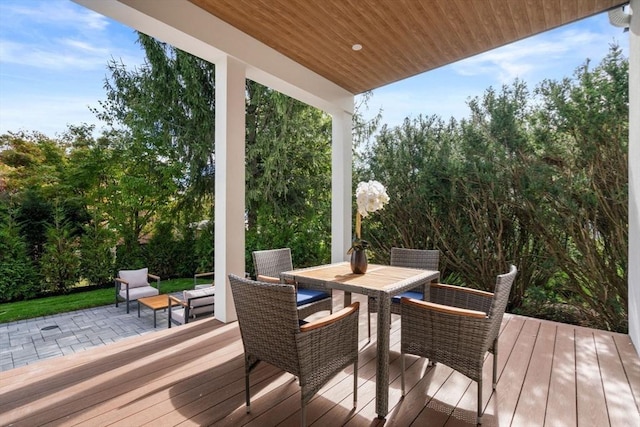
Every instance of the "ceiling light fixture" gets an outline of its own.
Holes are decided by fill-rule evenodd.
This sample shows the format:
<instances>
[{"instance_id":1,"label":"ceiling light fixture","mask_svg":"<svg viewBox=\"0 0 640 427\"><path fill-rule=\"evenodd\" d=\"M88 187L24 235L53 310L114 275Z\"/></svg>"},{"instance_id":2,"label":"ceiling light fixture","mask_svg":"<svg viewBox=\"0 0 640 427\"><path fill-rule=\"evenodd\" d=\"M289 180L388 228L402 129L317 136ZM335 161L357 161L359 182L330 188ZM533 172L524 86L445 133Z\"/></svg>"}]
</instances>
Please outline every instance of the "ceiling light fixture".
<instances>
[{"instance_id":1,"label":"ceiling light fixture","mask_svg":"<svg viewBox=\"0 0 640 427\"><path fill-rule=\"evenodd\" d=\"M356 51L360 51L362 49L362 45L360 44L356 44L352 45L352 50Z\"/></svg>"}]
</instances>

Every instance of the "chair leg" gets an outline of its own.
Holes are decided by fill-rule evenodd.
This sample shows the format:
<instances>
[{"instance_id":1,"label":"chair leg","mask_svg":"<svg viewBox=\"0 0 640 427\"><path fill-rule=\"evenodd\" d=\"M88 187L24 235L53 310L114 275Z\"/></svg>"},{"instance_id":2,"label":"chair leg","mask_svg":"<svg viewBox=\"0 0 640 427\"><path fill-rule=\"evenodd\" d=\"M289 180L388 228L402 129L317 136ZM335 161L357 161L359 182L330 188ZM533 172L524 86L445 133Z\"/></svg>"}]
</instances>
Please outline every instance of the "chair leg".
<instances>
[{"instance_id":1,"label":"chair leg","mask_svg":"<svg viewBox=\"0 0 640 427\"><path fill-rule=\"evenodd\" d=\"M248 368L245 369L247 369L245 373L245 389L246 409L246 413L250 413L251 412L250 403L250 388L249 373Z\"/></svg>"},{"instance_id":2,"label":"chair leg","mask_svg":"<svg viewBox=\"0 0 640 427\"><path fill-rule=\"evenodd\" d=\"M358 380L358 364L357 360L354 364L354 390L353 394L354 396L353 403L353 407L356 408L357 406L357 388Z\"/></svg>"},{"instance_id":3,"label":"chair leg","mask_svg":"<svg viewBox=\"0 0 640 427\"><path fill-rule=\"evenodd\" d=\"M370 343L371 339L371 314L372 313L368 312L368 340Z\"/></svg>"},{"instance_id":4,"label":"chair leg","mask_svg":"<svg viewBox=\"0 0 640 427\"><path fill-rule=\"evenodd\" d=\"M302 400L301 407L301 421L300 423L301 427L305 427L306 425L306 406L304 402Z\"/></svg>"},{"instance_id":5,"label":"chair leg","mask_svg":"<svg viewBox=\"0 0 640 427\"><path fill-rule=\"evenodd\" d=\"M494 341L493 346L494 351L493 352L493 377L492 386L494 391L495 391L497 384L497 366L498 348L498 344L497 337Z\"/></svg>"},{"instance_id":6,"label":"chair leg","mask_svg":"<svg viewBox=\"0 0 640 427\"><path fill-rule=\"evenodd\" d=\"M477 408L477 424L482 424L482 380L481 380L477 382L478 389L477 393L478 397Z\"/></svg>"},{"instance_id":7,"label":"chair leg","mask_svg":"<svg viewBox=\"0 0 640 427\"><path fill-rule=\"evenodd\" d=\"M401 396L404 397L405 395L405 360L404 353L401 353L400 357L401 367Z\"/></svg>"}]
</instances>

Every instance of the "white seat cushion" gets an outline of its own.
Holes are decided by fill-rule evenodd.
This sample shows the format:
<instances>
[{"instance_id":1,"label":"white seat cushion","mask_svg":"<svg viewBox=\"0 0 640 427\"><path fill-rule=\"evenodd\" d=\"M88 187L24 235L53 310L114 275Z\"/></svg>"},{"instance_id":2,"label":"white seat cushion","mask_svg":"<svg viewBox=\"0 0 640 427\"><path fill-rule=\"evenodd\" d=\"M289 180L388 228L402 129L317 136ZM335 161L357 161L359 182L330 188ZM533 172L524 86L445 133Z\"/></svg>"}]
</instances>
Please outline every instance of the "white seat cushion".
<instances>
[{"instance_id":1,"label":"white seat cushion","mask_svg":"<svg viewBox=\"0 0 640 427\"><path fill-rule=\"evenodd\" d=\"M192 290L187 290L183 291L183 299L186 303L191 298L198 297L202 297L191 301L190 308L190 314L194 316L204 313L213 313L213 307L215 300L215 286L210 286L205 288Z\"/></svg>"},{"instance_id":2,"label":"white seat cushion","mask_svg":"<svg viewBox=\"0 0 640 427\"><path fill-rule=\"evenodd\" d=\"M159 291L155 287L149 286L143 287L129 288L129 299L130 301L145 297L159 295ZM122 298L126 300L126 288L122 287L119 294Z\"/></svg>"},{"instance_id":3,"label":"white seat cushion","mask_svg":"<svg viewBox=\"0 0 640 427\"><path fill-rule=\"evenodd\" d=\"M178 323L183 324L185 323L185 311L182 307L178 309L172 309L171 312L171 318L173 321L177 321Z\"/></svg>"},{"instance_id":4,"label":"white seat cushion","mask_svg":"<svg viewBox=\"0 0 640 427\"><path fill-rule=\"evenodd\" d=\"M148 268L142 268L144 269L132 270L123 270L119 271L119 278L129 283L129 289L133 288L145 286L149 286L148 279Z\"/></svg>"}]
</instances>

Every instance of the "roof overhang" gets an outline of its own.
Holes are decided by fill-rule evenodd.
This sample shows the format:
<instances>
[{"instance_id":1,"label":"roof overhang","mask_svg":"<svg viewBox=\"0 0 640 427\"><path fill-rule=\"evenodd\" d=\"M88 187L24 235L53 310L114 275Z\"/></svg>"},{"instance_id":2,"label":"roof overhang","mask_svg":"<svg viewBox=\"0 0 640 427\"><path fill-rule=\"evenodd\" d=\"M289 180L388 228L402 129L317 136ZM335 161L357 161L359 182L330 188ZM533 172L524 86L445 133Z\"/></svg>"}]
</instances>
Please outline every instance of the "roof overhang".
<instances>
[{"instance_id":1,"label":"roof overhang","mask_svg":"<svg viewBox=\"0 0 640 427\"><path fill-rule=\"evenodd\" d=\"M137 0L73 0L78 3L174 46L214 63L228 54L246 65L247 77L323 110L331 112L337 110L353 112L353 95L368 91L610 9L629 2L625 0L487 0L479 1L457 0L352 1L336 0L311 1L301 0L167 0L159 1ZM357 51L351 49L355 43L363 46Z\"/></svg>"}]
</instances>

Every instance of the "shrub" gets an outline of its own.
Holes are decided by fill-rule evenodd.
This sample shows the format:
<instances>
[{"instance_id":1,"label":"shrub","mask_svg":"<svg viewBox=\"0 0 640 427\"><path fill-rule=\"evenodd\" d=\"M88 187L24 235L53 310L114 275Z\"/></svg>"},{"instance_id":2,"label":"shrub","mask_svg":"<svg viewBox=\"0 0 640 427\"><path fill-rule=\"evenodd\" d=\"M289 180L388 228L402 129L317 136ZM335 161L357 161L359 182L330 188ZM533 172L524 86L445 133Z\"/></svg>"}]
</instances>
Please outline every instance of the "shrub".
<instances>
[{"instance_id":1,"label":"shrub","mask_svg":"<svg viewBox=\"0 0 640 427\"><path fill-rule=\"evenodd\" d=\"M33 297L39 292L39 280L33 264L27 252L27 246L19 232L19 228L8 209L4 209L0 214L0 301L5 302Z\"/></svg>"}]
</instances>

